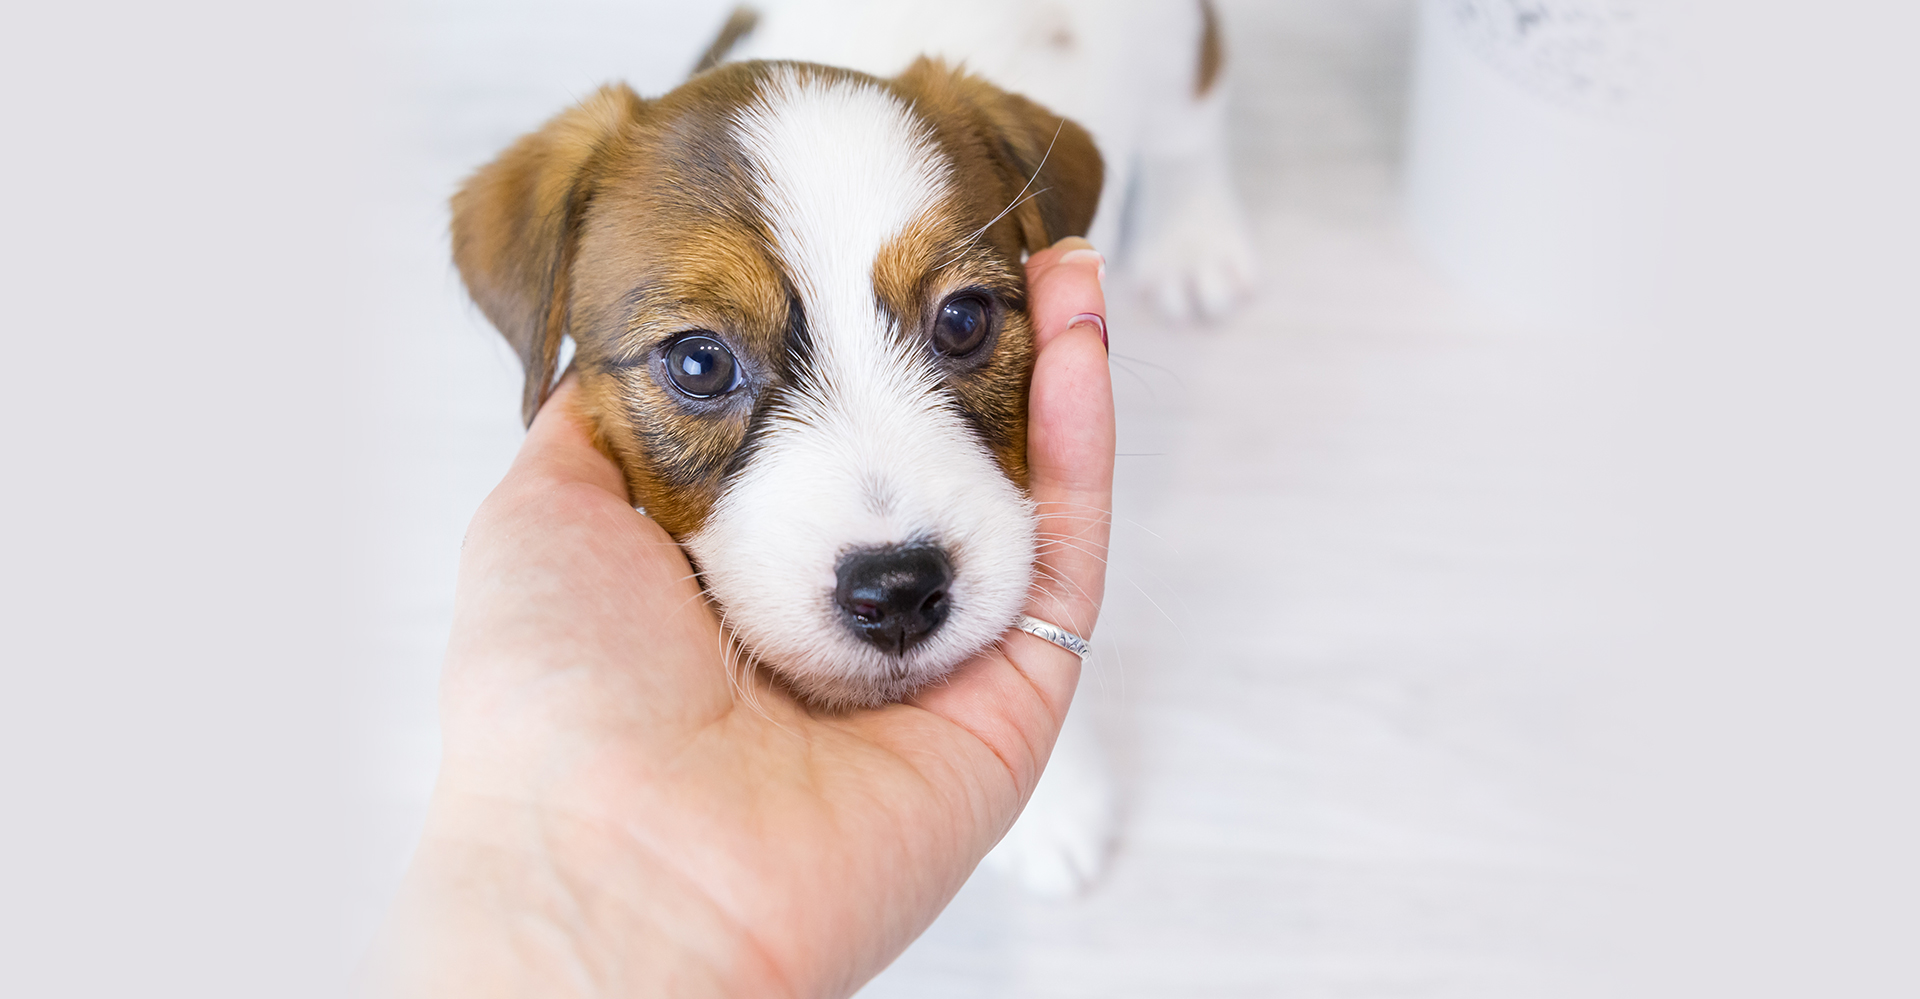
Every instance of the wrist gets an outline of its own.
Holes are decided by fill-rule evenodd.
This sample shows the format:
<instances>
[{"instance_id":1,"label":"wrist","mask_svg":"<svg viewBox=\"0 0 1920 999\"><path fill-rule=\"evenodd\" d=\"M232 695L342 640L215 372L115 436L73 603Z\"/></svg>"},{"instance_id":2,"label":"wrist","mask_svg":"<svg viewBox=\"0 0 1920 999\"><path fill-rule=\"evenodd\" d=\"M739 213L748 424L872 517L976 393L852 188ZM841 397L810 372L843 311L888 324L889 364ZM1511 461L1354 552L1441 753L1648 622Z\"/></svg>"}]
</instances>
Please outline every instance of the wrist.
<instances>
[{"instance_id":1,"label":"wrist","mask_svg":"<svg viewBox=\"0 0 1920 999\"><path fill-rule=\"evenodd\" d=\"M426 827L370 969L376 995L462 997L655 995L699 998L792 995L792 989L756 944L707 894L624 832L526 802L437 790Z\"/></svg>"}]
</instances>

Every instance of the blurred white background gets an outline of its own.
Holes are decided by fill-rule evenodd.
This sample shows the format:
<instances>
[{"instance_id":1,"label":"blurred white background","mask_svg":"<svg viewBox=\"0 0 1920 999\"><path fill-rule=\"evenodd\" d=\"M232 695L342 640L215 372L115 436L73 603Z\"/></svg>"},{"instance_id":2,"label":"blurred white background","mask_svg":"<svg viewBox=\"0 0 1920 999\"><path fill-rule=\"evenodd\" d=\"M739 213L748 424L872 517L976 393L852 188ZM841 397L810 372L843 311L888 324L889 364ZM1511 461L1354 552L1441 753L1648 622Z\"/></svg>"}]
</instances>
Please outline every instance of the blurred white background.
<instances>
[{"instance_id":1,"label":"blurred white background","mask_svg":"<svg viewBox=\"0 0 1920 999\"><path fill-rule=\"evenodd\" d=\"M865 996L1359 996L1911 994L1914 878L1915 457L1915 79L1910 15L1890 5L1694 5L1376 0L1225 0L1237 174L1265 261L1259 296L1219 327L1167 327L1117 284L1110 317L1122 419L1114 571L1086 697L1121 765L1127 824L1108 879L1084 900L1041 904L983 874ZM7 788L0 895L0 973L18 995L327 995L367 941L410 849L436 762L433 696L461 531L518 444L516 363L466 298L447 258L445 198L465 173L605 79L655 94L679 80L728 4L427 2L304 10L200 3L163 12L120 5L19 12L5 40L8 370L0 755ZM1634 113L1550 93L1458 18L1664 10L1659 86Z\"/></svg>"}]
</instances>

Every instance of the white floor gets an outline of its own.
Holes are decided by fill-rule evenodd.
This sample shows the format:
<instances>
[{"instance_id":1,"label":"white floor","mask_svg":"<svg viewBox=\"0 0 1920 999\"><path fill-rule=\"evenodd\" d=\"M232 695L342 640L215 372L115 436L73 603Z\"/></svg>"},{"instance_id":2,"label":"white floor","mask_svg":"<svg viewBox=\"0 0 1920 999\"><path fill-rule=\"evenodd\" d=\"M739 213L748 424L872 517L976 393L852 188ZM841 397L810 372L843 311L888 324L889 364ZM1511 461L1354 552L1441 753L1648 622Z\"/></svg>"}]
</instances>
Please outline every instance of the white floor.
<instances>
[{"instance_id":1,"label":"white floor","mask_svg":"<svg viewBox=\"0 0 1920 999\"><path fill-rule=\"evenodd\" d=\"M1403 0L1223 1L1236 97L1238 173L1266 261L1258 299L1220 328L1166 328L1119 288L1110 317L1122 422L1113 575L1084 707L1096 710L1123 771L1128 823L1109 878L1085 900L1040 904L983 875L865 996L1476 996L1544 994L1561 945L1548 905L1577 882L1570 828L1582 805L1555 792L1576 715L1565 694L1580 603L1569 579L1592 489L1576 390L1588 353L1572 339L1492 316L1458 297L1413 247L1397 222L1396 175L1411 9ZM386 564L374 582L380 624L360 730L375 866L354 942L363 940L404 860L434 768L433 690L462 527L518 445L516 364L464 297L445 255L444 198L464 173L601 79L625 76L646 92L672 85L726 4L698 0L651 13L640 4L578 1L527 11L511 5L417 2L394 13L395 139L411 172L394 189L392 303L392 381L373 403L411 431L386 442L377 471L390 492Z\"/></svg>"}]
</instances>

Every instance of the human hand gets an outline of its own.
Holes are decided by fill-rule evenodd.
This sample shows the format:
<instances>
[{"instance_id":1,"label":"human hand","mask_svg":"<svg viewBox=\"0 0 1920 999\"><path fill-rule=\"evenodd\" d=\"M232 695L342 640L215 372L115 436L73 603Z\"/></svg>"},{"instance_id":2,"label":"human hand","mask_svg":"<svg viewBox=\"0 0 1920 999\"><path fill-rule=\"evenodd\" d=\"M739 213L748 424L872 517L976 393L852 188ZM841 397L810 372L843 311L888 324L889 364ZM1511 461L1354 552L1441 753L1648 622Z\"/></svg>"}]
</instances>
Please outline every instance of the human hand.
<instances>
[{"instance_id":1,"label":"human hand","mask_svg":"<svg viewBox=\"0 0 1920 999\"><path fill-rule=\"evenodd\" d=\"M478 511L465 542L441 694L444 753L425 832L370 970L379 990L396 994L508 995L847 996L922 933L1010 825L1038 779L1075 689L1081 662L1074 655L1019 631L907 703L845 713L817 713L756 674L732 669L726 640L681 551L656 524L631 508L620 471L590 443L564 382L538 416L511 471ZM1112 397L1102 325L1075 321L1104 314L1097 253L1073 238L1032 257L1026 266L1038 351L1030 398L1029 461L1043 547L1027 613L1091 637L1104 589L1114 446Z\"/></svg>"}]
</instances>

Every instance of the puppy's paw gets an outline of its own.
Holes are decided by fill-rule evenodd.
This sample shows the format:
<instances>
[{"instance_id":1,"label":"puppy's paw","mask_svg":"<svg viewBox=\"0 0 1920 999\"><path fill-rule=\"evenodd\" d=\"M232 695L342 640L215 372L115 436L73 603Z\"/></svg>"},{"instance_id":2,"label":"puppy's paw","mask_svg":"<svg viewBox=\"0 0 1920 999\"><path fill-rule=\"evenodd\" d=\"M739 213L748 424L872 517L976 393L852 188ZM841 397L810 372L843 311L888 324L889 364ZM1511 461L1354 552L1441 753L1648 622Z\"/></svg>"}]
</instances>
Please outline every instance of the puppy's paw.
<instances>
[{"instance_id":1,"label":"puppy's paw","mask_svg":"<svg viewBox=\"0 0 1920 999\"><path fill-rule=\"evenodd\" d=\"M983 861L983 865L1013 879L1030 893L1047 898L1069 898L1087 891L1104 871L1116 831L1116 813L1112 783L1097 759L1079 759L1057 751L1027 806L1008 834Z\"/></svg>"},{"instance_id":2,"label":"puppy's paw","mask_svg":"<svg viewBox=\"0 0 1920 999\"><path fill-rule=\"evenodd\" d=\"M1101 779L1092 787L1081 781L1061 782L1049 773L1010 832L983 861L983 865L1015 880L1030 893L1049 898L1076 897L1093 885L1104 871L1115 831L1111 791Z\"/></svg>"},{"instance_id":3,"label":"puppy's paw","mask_svg":"<svg viewBox=\"0 0 1920 999\"><path fill-rule=\"evenodd\" d=\"M1178 211L1168 211L1147 225L1132 260L1131 275L1162 314L1173 320L1201 319L1216 320L1228 315L1247 297L1254 284L1258 263L1252 240L1237 203L1228 192L1185 199Z\"/></svg>"}]
</instances>

